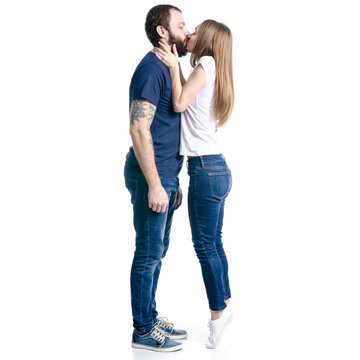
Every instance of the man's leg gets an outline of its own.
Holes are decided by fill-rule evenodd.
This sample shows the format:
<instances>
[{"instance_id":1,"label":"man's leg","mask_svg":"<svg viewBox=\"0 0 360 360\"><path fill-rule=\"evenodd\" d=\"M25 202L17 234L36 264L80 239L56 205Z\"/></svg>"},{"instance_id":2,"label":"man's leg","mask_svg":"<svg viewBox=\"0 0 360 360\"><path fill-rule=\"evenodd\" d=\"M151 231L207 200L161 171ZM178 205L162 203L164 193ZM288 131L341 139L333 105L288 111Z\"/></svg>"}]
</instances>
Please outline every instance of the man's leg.
<instances>
[{"instance_id":1,"label":"man's leg","mask_svg":"<svg viewBox=\"0 0 360 360\"><path fill-rule=\"evenodd\" d=\"M179 184L177 178L162 178L161 180L164 188L168 195L169 201L167 212L167 216L166 220L164 236L163 240L164 248L163 253L161 258L163 259L167 252L169 246L171 225L176 204L178 190ZM162 263L160 261L154 273L153 284L153 296L152 315L153 323L155 323L158 316L158 313L156 309L156 303L155 296L157 288L158 280L161 268Z\"/></svg>"},{"instance_id":2,"label":"man's leg","mask_svg":"<svg viewBox=\"0 0 360 360\"><path fill-rule=\"evenodd\" d=\"M131 290L134 327L139 334L143 334L151 330L153 325L152 314L152 309L155 293L153 289L156 285L161 265L161 260L164 249L163 240L165 229L167 213L157 213L152 211L147 204L147 192L142 194L138 194L138 204L134 205L134 222L136 233L136 248L132 265L131 274Z\"/></svg>"},{"instance_id":3,"label":"man's leg","mask_svg":"<svg viewBox=\"0 0 360 360\"><path fill-rule=\"evenodd\" d=\"M153 325L152 316L153 292L154 275L156 276L163 252L164 247L163 242L167 217L167 213L157 213L152 211L148 206L148 187L145 179L140 169L132 167L126 164L124 173L125 177L125 183L131 195L131 201L133 205L133 221L136 234L136 246L131 271L131 299L133 318L133 325L137 333L144 334L150 331Z\"/></svg>"}]
</instances>

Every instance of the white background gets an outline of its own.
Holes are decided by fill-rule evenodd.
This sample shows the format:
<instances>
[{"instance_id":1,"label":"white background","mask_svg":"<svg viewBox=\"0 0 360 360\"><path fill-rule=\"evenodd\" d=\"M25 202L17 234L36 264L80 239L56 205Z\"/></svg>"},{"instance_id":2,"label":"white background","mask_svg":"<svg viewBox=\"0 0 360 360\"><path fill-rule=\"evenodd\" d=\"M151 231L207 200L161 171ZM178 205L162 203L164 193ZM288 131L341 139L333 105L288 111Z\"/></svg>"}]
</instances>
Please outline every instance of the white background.
<instances>
[{"instance_id":1,"label":"white background","mask_svg":"<svg viewBox=\"0 0 360 360\"><path fill-rule=\"evenodd\" d=\"M185 203L177 212L174 220L170 249L164 262L157 296L159 312L191 333L183 351L173 354L160 354L130 349L131 323L129 275L134 247L131 207L123 179L124 158L130 143L128 132L128 85L136 65L151 47L143 28L146 12L158 2L144 1L19 1L1 1L0 12L0 184L0 292L0 359L173 359L197 357L203 359L359 359L360 294L359 290L360 190L359 153L360 88L359 13L357 1L284 1L180 1L174 4L181 9L190 31L204 19L211 18L226 23L233 32L236 106L229 125L221 132L223 152L233 172L233 188L228 199L224 227L224 243L228 254L233 298L240 312L218 350L211 351L204 348L208 310L198 262L192 247ZM185 197L187 193L187 175L185 166L180 175ZM189 56L181 60L187 74Z\"/></svg>"}]
</instances>

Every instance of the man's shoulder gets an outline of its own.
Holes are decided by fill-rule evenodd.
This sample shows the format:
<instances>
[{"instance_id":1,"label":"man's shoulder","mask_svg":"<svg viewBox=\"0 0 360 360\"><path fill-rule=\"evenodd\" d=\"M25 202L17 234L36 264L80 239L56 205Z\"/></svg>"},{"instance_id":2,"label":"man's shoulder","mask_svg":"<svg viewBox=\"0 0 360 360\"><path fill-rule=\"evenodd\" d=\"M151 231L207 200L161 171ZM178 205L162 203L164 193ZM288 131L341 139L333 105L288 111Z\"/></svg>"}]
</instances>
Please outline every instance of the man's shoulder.
<instances>
[{"instance_id":1,"label":"man's shoulder","mask_svg":"<svg viewBox=\"0 0 360 360\"><path fill-rule=\"evenodd\" d=\"M141 72L148 72L160 75L165 74L166 66L158 59L154 53L150 51L143 58L138 65L135 71L136 72L140 71Z\"/></svg>"}]
</instances>

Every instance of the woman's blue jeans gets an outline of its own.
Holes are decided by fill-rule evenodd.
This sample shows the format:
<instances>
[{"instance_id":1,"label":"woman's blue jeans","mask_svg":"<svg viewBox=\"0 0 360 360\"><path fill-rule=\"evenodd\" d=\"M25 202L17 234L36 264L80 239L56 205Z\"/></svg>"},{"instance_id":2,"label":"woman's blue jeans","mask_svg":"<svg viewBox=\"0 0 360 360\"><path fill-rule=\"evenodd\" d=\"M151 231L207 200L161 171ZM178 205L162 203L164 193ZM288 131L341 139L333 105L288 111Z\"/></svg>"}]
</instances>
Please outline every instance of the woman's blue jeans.
<instances>
[{"instance_id":1,"label":"woman's blue jeans","mask_svg":"<svg viewBox=\"0 0 360 360\"><path fill-rule=\"evenodd\" d=\"M136 234L136 238L135 251L131 271L131 299L133 319L133 325L137 333L141 335L150 331L156 321L157 316L155 296L161 267L161 259L165 257L169 244L170 229L175 208L179 184L178 178L161 178L162 185L167 193L169 200L165 213L158 213L153 211L148 206L148 186L145 178L140 169L133 167L126 162L124 172L125 180L125 184L131 195L131 200L133 207L133 221Z\"/></svg>"},{"instance_id":2,"label":"woman's blue jeans","mask_svg":"<svg viewBox=\"0 0 360 360\"><path fill-rule=\"evenodd\" d=\"M196 253L200 263L210 309L214 311L223 310L226 306L225 300L231 298L228 273L228 264L222 241L222 230L225 200L230 191L232 184L231 172L226 163L225 158L221 155L208 155L189 158L187 162L190 181L188 195L188 210L193 242Z\"/></svg>"}]
</instances>

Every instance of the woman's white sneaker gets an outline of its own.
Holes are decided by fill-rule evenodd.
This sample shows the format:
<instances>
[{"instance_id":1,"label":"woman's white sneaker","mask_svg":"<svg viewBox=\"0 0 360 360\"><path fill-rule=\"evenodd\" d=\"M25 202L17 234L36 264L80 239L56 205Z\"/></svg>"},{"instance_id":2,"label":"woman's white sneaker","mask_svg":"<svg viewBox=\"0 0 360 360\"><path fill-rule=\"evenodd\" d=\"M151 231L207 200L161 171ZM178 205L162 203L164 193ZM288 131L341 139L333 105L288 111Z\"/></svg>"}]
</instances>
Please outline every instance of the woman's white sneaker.
<instances>
[{"instance_id":1,"label":"woman's white sneaker","mask_svg":"<svg viewBox=\"0 0 360 360\"><path fill-rule=\"evenodd\" d=\"M226 328L230 323L234 315L234 308L233 306L230 302L224 310L222 315L219 319L215 320L209 320L208 325L210 329L210 335L208 339L208 342L204 345L208 348L212 349L216 348L220 341L223 333Z\"/></svg>"}]
</instances>

